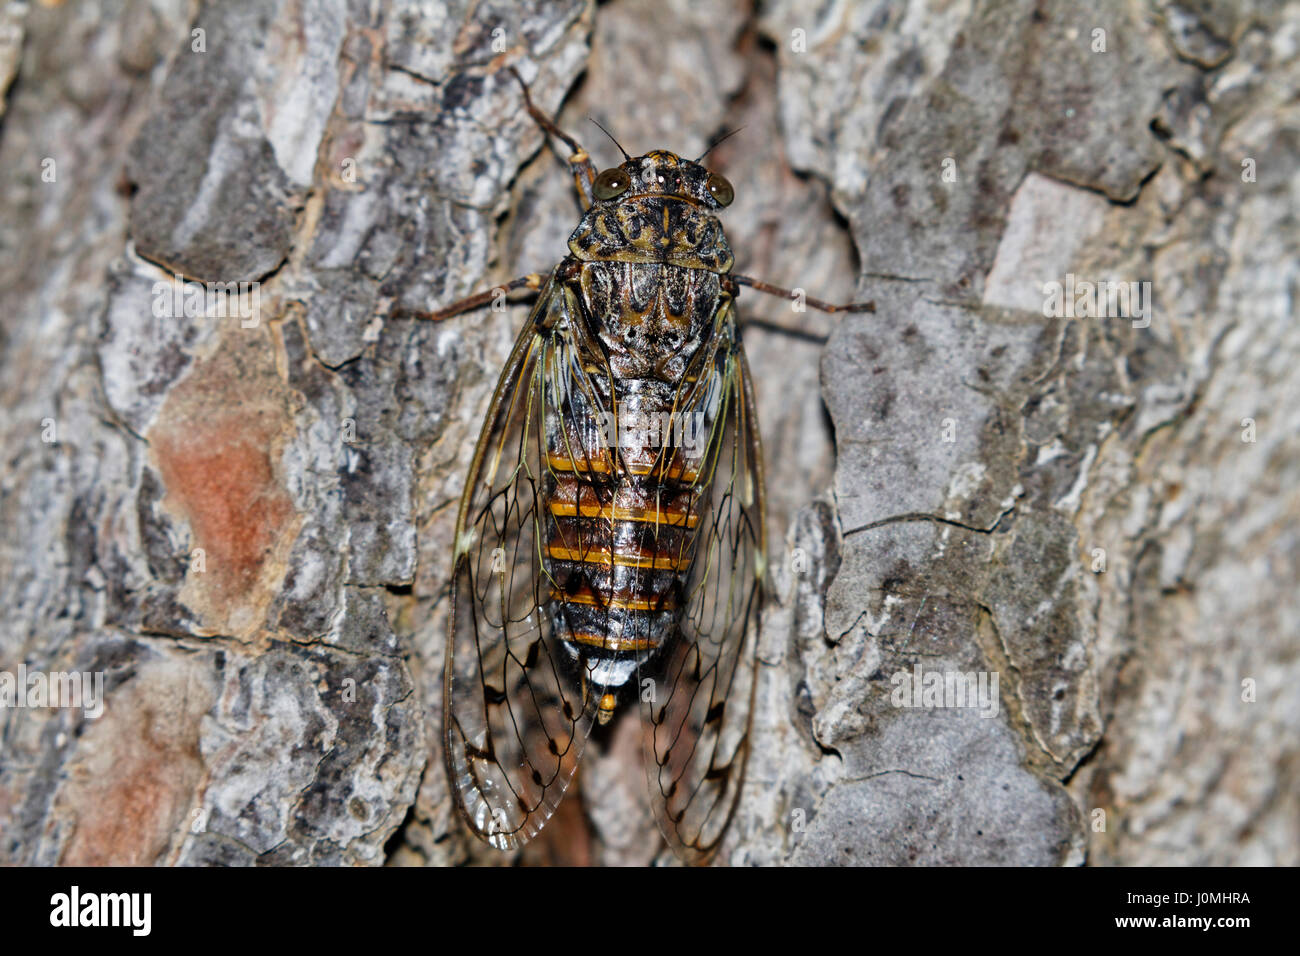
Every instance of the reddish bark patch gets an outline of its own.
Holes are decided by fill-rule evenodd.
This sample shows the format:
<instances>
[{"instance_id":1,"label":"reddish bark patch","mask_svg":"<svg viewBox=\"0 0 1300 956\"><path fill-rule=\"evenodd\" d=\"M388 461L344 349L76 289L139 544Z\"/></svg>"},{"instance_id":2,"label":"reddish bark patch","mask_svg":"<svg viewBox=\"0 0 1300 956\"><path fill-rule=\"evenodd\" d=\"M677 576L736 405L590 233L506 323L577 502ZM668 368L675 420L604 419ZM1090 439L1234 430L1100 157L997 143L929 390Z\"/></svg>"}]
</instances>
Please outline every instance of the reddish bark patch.
<instances>
[{"instance_id":1,"label":"reddish bark patch","mask_svg":"<svg viewBox=\"0 0 1300 956\"><path fill-rule=\"evenodd\" d=\"M278 464L283 444L295 431L290 393L276 371L271 345L265 334L240 329L224 337L218 350L195 365L185 379L173 387L149 438L165 490L164 507L187 522L191 531L190 550L203 549L202 569L192 560L181 599L215 633L248 634L258 629L281 577L298 522Z\"/></svg>"},{"instance_id":2,"label":"reddish bark patch","mask_svg":"<svg viewBox=\"0 0 1300 956\"><path fill-rule=\"evenodd\" d=\"M92 866L164 864L189 831L203 770L198 744L200 716L212 705L212 690L203 679L201 669L183 659L146 663L134 681L108 699L103 718L89 724L68 767L67 780L56 798L55 818L68 819L74 826L59 862L64 865Z\"/></svg>"},{"instance_id":3,"label":"reddish bark patch","mask_svg":"<svg viewBox=\"0 0 1300 956\"><path fill-rule=\"evenodd\" d=\"M195 537L195 546L203 549L206 570L221 597L232 598L255 587L261 570L292 511L289 499L278 482L269 454L271 436L261 429L251 429L246 418L224 417L206 421L191 421L169 433L154 438L153 444L170 504L187 517Z\"/></svg>"}]
</instances>

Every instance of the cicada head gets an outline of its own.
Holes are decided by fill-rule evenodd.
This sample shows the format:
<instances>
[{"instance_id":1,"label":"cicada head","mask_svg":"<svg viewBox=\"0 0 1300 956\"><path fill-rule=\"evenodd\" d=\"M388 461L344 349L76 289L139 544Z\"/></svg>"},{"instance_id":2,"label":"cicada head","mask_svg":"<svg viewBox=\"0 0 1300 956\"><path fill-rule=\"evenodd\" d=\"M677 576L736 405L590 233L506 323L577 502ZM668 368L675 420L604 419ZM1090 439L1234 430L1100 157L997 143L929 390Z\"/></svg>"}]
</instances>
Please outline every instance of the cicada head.
<instances>
[{"instance_id":1,"label":"cicada head","mask_svg":"<svg viewBox=\"0 0 1300 956\"><path fill-rule=\"evenodd\" d=\"M722 273L729 271L734 260L716 212L734 200L734 189L724 177L695 162L665 150L655 150L605 170L597 176L592 190L595 201L569 239L570 252L580 260L661 263Z\"/></svg>"},{"instance_id":2,"label":"cicada head","mask_svg":"<svg viewBox=\"0 0 1300 956\"><path fill-rule=\"evenodd\" d=\"M720 209L730 204L734 198L734 189L726 178L693 161L684 159L667 150L654 150L642 156L629 159L622 164L603 171L595 180L594 193L597 202L631 201L643 196L664 196L701 203L707 208Z\"/></svg>"}]
</instances>

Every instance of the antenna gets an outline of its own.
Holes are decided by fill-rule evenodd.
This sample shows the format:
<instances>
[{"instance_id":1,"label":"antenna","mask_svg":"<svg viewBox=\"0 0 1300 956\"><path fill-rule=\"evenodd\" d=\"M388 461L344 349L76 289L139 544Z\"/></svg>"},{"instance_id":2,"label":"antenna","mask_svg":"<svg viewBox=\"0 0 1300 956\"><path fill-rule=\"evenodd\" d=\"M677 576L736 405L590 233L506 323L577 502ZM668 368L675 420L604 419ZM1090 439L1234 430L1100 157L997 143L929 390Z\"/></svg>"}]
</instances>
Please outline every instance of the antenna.
<instances>
[{"instance_id":1,"label":"antenna","mask_svg":"<svg viewBox=\"0 0 1300 956\"><path fill-rule=\"evenodd\" d=\"M619 149L626 161L630 161L631 158L627 152L610 132L602 125L592 117L588 116L589 120L610 138Z\"/></svg>"},{"instance_id":2,"label":"antenna","mask_svg":"<svg viewBox=\"0 0 1300 956\"><path fill-rule=\"evenodd\" d=\"M698 163L724 141L742 131L745 127L739 127L726 133L714 140L702 154L692 162Z\"/></svg>"}]
</instances>

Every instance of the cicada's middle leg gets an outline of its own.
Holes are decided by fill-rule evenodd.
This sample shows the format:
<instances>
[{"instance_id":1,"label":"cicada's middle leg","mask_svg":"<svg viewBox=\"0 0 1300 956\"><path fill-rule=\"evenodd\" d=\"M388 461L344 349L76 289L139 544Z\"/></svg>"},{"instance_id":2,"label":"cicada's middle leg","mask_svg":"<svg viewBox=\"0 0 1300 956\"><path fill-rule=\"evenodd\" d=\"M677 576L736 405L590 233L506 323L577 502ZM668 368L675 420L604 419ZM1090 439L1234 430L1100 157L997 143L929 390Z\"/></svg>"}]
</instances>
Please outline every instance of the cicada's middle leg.
<instances>
[{"instance_id":1,"label":"cicada's middle leg","mask_svg":"<svg viewBox=\"0 0 1300 956\"><path fill-rule=\"evenodd\" d=\"M537 273L530 273L502 285L475 294L452 303L442 309L431 311L400 309L394 310L394 316L400 318L414 318L435 321L441 321L484 306L518 289L525 288L531 291L539 291L547 277Z\"/></svg>"},{"instance_id":2,"label":"cicada's middle leg","mask_svg":"<svg viewBox=\"0 0 1300 956\"><path fill-rule=\"evenodd\" d=\"M874 301L869 301L835 304L809 296L801 290L783 288L751 277L737 274L730 274L723 279L724 287L734 297L742 284L758 291L794 301L827 313L875 313ZM783 334L823 344L827 341L827 335L811 332L801 324L797 327L778 322L750 318L744 324L764 327Z\"/></svg>"},{"instance_id":3,"label":"cicada's middle leg","mask_svg":"<svg viewBox=\"0 0 1300 956\"><path fill-rule=\"evenodd\" d=\"M733 274L729 277L736 283L749 286L757 291L796 301L801 301L814 308L827 313L848 312L875 312L875 306L873 301L856 302L844 304L834 304L808 296L800 291L781 287L745 275Z\"/></svg>"}]
</instances>

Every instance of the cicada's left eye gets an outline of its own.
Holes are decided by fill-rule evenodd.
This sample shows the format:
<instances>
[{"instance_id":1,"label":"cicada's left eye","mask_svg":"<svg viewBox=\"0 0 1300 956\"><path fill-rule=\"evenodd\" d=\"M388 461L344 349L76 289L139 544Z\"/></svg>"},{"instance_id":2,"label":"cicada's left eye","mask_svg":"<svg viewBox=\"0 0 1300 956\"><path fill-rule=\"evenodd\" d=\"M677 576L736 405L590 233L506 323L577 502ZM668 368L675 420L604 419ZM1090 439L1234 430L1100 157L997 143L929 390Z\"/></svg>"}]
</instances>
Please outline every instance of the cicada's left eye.
<instances>
[{"instance_id":1,"label":"cicada's left eye","mask_svg":"<svg viewBox=\"0 0 1300 956\"><path fill-rule=\"evenodd\" d=\"M711 173L707 181L707 188L713 199L721 206L728 206L734 200L734 191L732 186L726 178L716 173Z\"/></svg>"},{"instance_id":2,"label":"cicada's left eye","mask_svg":"<svg viewBox=\"0 0 1300 956\"><path fill-rule=\"evenodd\" d=\"M595 197L600 200L607 200L615 198L625 192L631 185L630 176L620 168L614 167L601 172L596 178L593 189Z\"/></svg>"}]
</instances>

